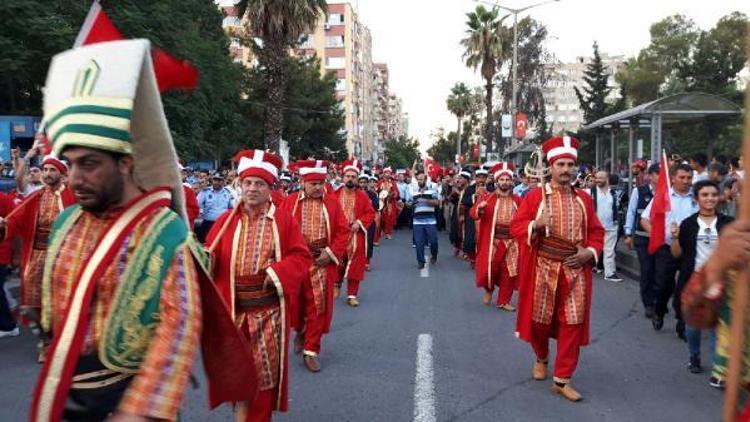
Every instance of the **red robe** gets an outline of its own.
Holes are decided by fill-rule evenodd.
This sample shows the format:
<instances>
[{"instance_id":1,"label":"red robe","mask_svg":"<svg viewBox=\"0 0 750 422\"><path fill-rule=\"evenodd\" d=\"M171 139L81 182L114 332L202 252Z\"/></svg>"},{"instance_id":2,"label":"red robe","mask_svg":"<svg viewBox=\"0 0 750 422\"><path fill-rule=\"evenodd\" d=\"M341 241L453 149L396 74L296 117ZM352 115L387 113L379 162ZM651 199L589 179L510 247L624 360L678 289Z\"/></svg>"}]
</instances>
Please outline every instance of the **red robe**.
<instances>
[{"instance_id":1,"label":"red robe","mask_svg":"<svg viewBox=\"0 0 750 422\"><path fill-rule=\"evenodd\" d=\"M279 208L284 201L286 199L287 195L286 193L280 190L272 190L271 193L270 198L275 207Z\"/></svg>"},{"instance_id":2,"label":"red robe","mask_svg":"<svg viewBox=\"0 0 750 422\"><path fill-rule=\"evenodd\" d=\"M265 217L272 219L273 237L274 262L265 269L266 274L272 278L278 295L281 312L281 338L279 348L279 379L275 387L276 397L273 409L286 412L288 406L288 370L287 359L288 341L291 324L290 316L295 315L300 286L304 279L305 272L299 270L311 266L312 259L298 224L288 212L276 209L271 203ZM244 207L241 201L234 210L227 211L218 218L207 236L206 245L211 246L222 231L224 226L227 225L212 254L215 283L221 295L231 310L232 317L235 317L234 289L235 285L233 265L235 252L233 248L234 238Z\"/></svg>"},{"instance_id":3,"label":"red robe","mask_svg":"<svg viewBox=\"0 0 750 422\"><path fill-rule=\"evenodd\" d=\"M326 212L327 246L324 251L331 257L331 262L326 266L325 311L324 334L329 332L333 314L334 303L333 292L333 286L339 279L339 267L343 261L349 242L349 225L336 197L329 195L323 195L323 202ZM302 227L302 213L299 209L301 192L293 192L282 204L281 209L292 214L299 226ZM309 276L301 289L312 288ZM301 330L301 321L297 321L295 328Z\"/></svg>"},{"instance_id":4,"label":"red robe","mask_svg":"<svg viewBox=\"0 0 750 422\"><path fill-rule=\"evenodd\" d=\"M392 180L382 180L378 182L376 189L378 193L383 190L388 190L390 193L390 197L387 202L381 213L381 224L384 234L391 234L393 229L395 226L398 219L399 209L397 206L397 202L400 198L399 191L396 182Z\"/></svg>"},{"instance_id":5,"label":"red robe","mask_svg":"<svg viewBox=\"0 0 750 422\"><path fill-rule=\"evenodd\" d=\"M372 207L372 202L367 194L363 191L359 189L354 189L355 200L354 203L353 215L351 218L347 217L347 222L350 226L356 223L358 227L357 231L350 239L350 248L353 248L348 260L343 277L348 280L355 280L360 281L364 279L366 264L367 234L368 228L375 218L375 211ZM336 191L335 196L343 210L344 206L342 197L343 198L348 189L344 187Z\"/></svg>"},{"instance_id":6,"label":"red robe","mask_svg":"<svg viewBox=\"0 0 750 422\"><path fill-rule=\"evenodd\" d=\"M541 188L534 188L525 196L511 223L511 234L519 243L519 293L517 327L517 334L522 340L532 343L533 309L538 252L541 236L537 235L532 236L531 225L541 213L542 193ZM576 199L579 204L583 206L584 225L582 247L594 251L595 258L601 256L604 239L604 230L594 210L592 200L589 194L580 189L575 189ZM582 327L581 346L587 345L589 341L589 333L592 290L592 266L596 262L590 261L584 265L583 272L585 283L585 303ZM552 337L557 338L553 323ZM549 184L546 185L549 193Z\"/></svg>"},{"instance_id":7,"label":"red robe","mask_svg":"<svg viewBox=\"0 0 750 422\"><path fill-rule=\"evenodd\" d=\"M492 260L502 260L505 256L507 249L505 243L501 241L495 244L494 239L494 229L496 222L493 217L495 217L495 210L498 200L498 195L494 193L488 193L484 198L487 204L481 217L478 212L478 205L479 201L471 208L470 213L471 217L476 221L478 220L480 229L479 231L478 252L476 260L475 277L476 287L481 288L488 288L494 280L498 278L501 274L493 274L491 266ZM514 205L513 211L517 210L521 202L521 198L515 195L511 194L511 199Z\"/></svg>"},{"instance_id":8,"label":"red robe","mask_svg":"<svg viewBox=\"0 0 750 422\"><path fill-rule=\"evenodd\" d=\"M194 224L200 213L200 207L198 203L196 193L189 184L183 184L183 189L184 193L186 210L188 218L188 229L192 231L194 228Z\"/></svg>"},{"instance_id":9,"label":"red robe","mask_svg":"<svg viewBox=\"0 0 750 422\"><path fill-rule=\"evenodd\" d=\"M38 216L40 208L42 195L47 188L46 186L27 196L16 208L8 219L5 234L5 239L9 240L16 236L22 239L22 248L21 275L27 274L27 268L31 259L36 236L37 236ZM57 216L64 209L76 202L76 198L71 189L66 185L62 185L58 203ZM23 305L28 305L35 300L22 294L21 301ZM41 279L39 279L39 288L41 288ZM30 291L26 287L22 291ZM46 235L49 236L49 230ZM47 229L51 229L51 225Z\"/></svg>"}]
</instances>

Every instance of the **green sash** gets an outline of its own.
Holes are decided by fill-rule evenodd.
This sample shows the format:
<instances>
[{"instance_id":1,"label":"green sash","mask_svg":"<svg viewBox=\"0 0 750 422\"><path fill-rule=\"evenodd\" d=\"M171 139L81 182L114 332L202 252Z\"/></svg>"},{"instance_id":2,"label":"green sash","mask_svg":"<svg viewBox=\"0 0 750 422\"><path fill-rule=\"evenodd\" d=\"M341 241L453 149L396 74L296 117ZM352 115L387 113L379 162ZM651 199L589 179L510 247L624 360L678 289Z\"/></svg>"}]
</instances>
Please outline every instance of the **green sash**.
<instances>
[{"instance_id":1,"label":"green sash","mask_svg":"<svg viewBox=\"0 0 750 422\"><path fill-rule=\"evenodd\" d=\"M99 359L109 370L125 373L133 373L137 372L147 352L160 318L160 301L163 282L175 254L188 241L188 231L185 224L176 213L166 207L156 213L148 227L144 228L142 239L137 239L136 248L128 254L127 267L121 278L105 324L105 328L99 343ZM70 229L81 215L80 206L76 205L65 210L56 220L51 238L49 252L45 270L45 278L50 277L52 268L60 248ZM118 265L115 261L109 265Z\"/></svg>"}]
</instances>

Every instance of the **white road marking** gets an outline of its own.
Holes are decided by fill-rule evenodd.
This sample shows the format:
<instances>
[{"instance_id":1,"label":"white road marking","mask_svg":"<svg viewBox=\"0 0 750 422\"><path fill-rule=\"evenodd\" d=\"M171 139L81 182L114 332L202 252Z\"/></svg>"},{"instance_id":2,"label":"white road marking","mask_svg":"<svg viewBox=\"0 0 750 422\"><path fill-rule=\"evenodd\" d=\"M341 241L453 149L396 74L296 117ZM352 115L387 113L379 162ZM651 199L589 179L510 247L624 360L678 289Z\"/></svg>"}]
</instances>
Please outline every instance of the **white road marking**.
<instances>
[{"instance_id":1,"label":"white road marking","mask_svg":"<svg viewBox=\"0 0 750 422\"><path fill-rule=\"evenodd\" d=\"M431 334L421 334L418 336L416 370L414 397L414 422L436 422L433 362L432 348L433 340Z\"/></svg>"},{"instance_id":2,"label":"white road marking","mask_svg":"<svg viewBox=\"0 0 750 422\"><path fill-rule=\"evenodd\" d=\"M427 262L425 262L425 266L420 271L420 277L425 278L429 277L429 261Z\"/></svg>"}]
</instances>

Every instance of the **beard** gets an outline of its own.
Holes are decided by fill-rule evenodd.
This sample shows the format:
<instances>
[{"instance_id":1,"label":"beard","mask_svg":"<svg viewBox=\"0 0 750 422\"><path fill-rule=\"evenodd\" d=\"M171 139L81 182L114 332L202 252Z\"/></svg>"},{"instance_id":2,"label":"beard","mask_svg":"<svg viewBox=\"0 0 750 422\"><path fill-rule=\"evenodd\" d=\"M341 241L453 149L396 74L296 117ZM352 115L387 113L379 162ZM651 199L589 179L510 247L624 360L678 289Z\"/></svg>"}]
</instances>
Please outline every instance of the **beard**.
<instances>
[{"instance_id":1,"label":"beard","mask_svg":"<svg viewBox=\"0 0 750 422\"><path fill-rule=\"evenodd\" d=\"M346 188L350 189L354 189L355 187L355 183L352 181L347 181L345 184Z\"/></svg>"},{"instance_id":2,"label":"beard","mask_svg":"<svg viewBox=\"0 0 750 422\"><path fill-rule=\"evenodd\" d=\"M60 181L60 177L48 176L44 176L43 175L42 180L45 184L49 186L53 186L57 185Z\"/></svg>"},{"instance_id":3,"label":"beard","mask_svg":"<svg viewBox=\"0 0 750 422\"><path fill-rule=\"evenodd\" d=\"M124 181L122 176L117 176L109 179L109 182L98 188L90 187L80 187L73 190L76 195L82 208L86 211L94 213L102 213L108 210L112 205L117 204L121 201L123 194Z\"/></svg>"}]
</instances>

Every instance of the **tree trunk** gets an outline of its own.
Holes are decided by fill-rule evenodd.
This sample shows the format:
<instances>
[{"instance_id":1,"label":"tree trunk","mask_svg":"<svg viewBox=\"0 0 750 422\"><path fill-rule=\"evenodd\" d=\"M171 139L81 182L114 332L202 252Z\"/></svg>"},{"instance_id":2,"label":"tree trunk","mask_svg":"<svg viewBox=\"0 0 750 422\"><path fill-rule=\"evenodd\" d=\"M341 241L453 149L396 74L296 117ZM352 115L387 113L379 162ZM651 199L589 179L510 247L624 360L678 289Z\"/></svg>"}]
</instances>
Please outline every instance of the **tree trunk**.
<instances>
[{"instance_id":1,"label":"tree trunk","mask_svg":"<svg viewBox=\"0 0 750 422\"><path fill-rule=\"evenodd\" d=\"M280 141L282 137L284 126L284 110L286 99L287 71L286 66L286 51L283 43L277 42L268 42L262 56L265 62L267 69L266 84L268 97L265 111L264 134L265 147L269 150L275 153L279 153Z\"/></svg>"},{"instance_id":2,"label":"tree trunk","mask_svg":"<svg viewBox=\"0 0 750 422\"><path fill-rule=\"evenodd\" d=\"M493 85L491 79L487 79L486 90L486 119L485 134L487 149L487 153L491 153L493 149L492 142L493 127L494 127L492 119L492 97ZM481 154L481 146L480 148L480 156Z\"/></svg>"},{"instance_id":3,"label":"tree trunk","mask_svg":"<svg viewBox=\"0 0 750 422\"><path fill-rule=\"evenodd\" d=\"M458 162L460 165L461 147L462 141L461 137L462 123L462 116L457 116L458 123L457 136L457 150L456 148L457 153L456 160L455 158L454 162Z\"/></svg>"}]
</instances>

